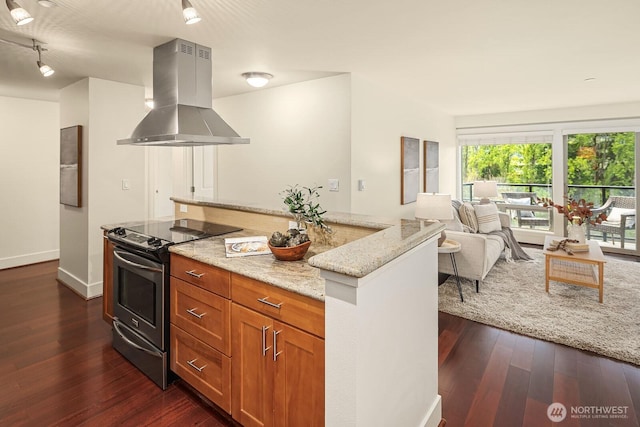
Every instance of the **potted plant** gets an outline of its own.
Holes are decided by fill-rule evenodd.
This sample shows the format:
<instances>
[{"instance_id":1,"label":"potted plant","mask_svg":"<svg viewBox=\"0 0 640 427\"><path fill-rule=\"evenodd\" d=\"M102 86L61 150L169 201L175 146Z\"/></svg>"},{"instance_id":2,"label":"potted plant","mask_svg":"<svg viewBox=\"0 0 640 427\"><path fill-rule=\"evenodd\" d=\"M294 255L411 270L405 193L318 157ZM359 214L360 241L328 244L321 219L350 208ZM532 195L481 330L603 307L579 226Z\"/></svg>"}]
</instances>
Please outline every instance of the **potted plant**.
<instances>
[{"instance_id":1,"label":"potted plant","mask_svg":"<svg viewBox=\"0 0 640 427\"><path fill-rule=\"evenodd\" d=\"M321 208L318 200L320 195L318 191L323 186L305 187L301 187L298 184L290 186L280 194L287 209L294 217L298 225L298 230L304 230L307 225L312 225L330 233L332 229L324 222L323 215L327 212Z\"/></svg>"}]
</instances>

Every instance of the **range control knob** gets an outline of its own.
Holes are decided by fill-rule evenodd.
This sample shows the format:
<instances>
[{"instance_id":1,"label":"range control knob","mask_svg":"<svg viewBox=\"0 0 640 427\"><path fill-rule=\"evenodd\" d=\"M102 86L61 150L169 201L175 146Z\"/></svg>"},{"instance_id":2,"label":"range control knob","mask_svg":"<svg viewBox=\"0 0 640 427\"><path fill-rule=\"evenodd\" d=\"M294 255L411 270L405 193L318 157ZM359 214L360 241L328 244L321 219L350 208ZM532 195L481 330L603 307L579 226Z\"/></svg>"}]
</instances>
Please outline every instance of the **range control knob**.
<instances>
[{"instance_id":1,"label":"range control knob","mask_svg":"<svg viewBox=\"0 0 640 427\"><path fill-rule=\"evenodd\" d=\"M115 227L117 228L113 229L114 234L119 235L117 236L122 236L126 235L126 230L122 227Z\"/></svg>"},{"instance_id":2,"label":"range control knob","mask_svg":"<svg viewBox=\"0 0 640 427\"><path fill-rule=\"evenodd\" d=\"M147 241L147 243L151 246L156 246L156 247L161 245L161 239L154 237L150 237Z\"/></svg>"}]
</instances>

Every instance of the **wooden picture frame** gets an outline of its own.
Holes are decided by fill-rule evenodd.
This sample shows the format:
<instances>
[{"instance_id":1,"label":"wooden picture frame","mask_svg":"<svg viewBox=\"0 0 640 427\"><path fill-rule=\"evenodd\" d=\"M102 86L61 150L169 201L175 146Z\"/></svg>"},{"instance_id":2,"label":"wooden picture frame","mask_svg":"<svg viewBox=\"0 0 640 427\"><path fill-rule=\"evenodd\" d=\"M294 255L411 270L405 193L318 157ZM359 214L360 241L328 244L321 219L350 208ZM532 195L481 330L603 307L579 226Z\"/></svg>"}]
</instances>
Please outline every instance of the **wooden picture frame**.
<instances>
[{"instance_id":1,"label":"wooden picture frame","mask_svg":"<svg viewBox=\"0 0 640 427\"><path fill-rule=\"evenodd\" d=\"M423 143L423 162L424 166L423 185L424 191L428 193L439 193L439 143L434 141L429 141L425 140Z\"/></svg>"},{"instance_id":2,"label":"wooden picture frame","mask_svg":"<svg viewBox=\"0 0 640 427\"><path fill-rule=\"evenodd\" d=\"M82 126L77 125L61 129L60 134L60 203L69 206L78 207L82 207Z\"/></svg>"},{"instance_id":3,"label":"wooden picture frame","mask_svg":"<svg viewBox=\"0 0 640 427\"><path fill-rule=\"evenodd\" d=\"M403 205L417 201L417 194L420 190L420 159L419 155L420 147L418 138L401 137L401 204Z\"/></svg>"}]
</instances>

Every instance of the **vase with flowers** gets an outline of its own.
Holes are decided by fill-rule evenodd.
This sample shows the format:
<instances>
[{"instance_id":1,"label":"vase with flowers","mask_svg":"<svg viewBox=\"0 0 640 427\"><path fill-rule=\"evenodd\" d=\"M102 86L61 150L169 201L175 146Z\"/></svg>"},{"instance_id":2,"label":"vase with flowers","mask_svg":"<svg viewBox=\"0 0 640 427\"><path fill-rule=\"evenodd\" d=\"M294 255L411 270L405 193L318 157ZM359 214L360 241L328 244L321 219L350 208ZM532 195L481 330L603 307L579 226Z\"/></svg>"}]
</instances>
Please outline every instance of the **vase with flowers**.
<instances>
[{"instance_id":1,"label":"vase with flowers","mask_svg":"<svg viewBox=\"0 0 640 427\"><path fill-rule=\"evenodd\" d=\"M559 204L555 203L549 198L544 198L538 199L539 203L544 207L552 206L568 220L567 233L568 240L576 240L580 243L585 243L585 228L587 223L594 225L607 219L606 214L602 213L595 215L592 210L594 206L594 202L588 202L584 199L576 200L565 196L565 204Z\"/></svg>"}]
</instances>

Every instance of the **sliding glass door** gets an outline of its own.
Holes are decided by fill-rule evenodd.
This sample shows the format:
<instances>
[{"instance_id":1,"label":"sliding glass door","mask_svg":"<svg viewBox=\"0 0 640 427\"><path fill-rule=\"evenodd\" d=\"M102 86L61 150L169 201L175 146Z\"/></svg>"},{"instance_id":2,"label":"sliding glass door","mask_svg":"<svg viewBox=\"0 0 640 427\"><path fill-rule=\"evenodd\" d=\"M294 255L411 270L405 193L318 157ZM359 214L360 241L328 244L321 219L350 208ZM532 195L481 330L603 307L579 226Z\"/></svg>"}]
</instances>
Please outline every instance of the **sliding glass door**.
<instances>
[{"instance_id":1,"label":"sliding glass door","mask_svg":"<svg viewBox=\"0 0 640 427\"><path fill-rule=\"evenodd\" d=\"M597 213L603 212L608 218L600 224L587 225L588 238L599 242L603 250L612 252L637 253L636 212L637 207L636 196L636 146L637 132L602 132L600 133L578 133L566 135L565 140L567 153L566 168L566 193L568 197L593 203Z\"/></svg>"}]
</instances>

